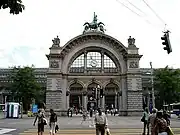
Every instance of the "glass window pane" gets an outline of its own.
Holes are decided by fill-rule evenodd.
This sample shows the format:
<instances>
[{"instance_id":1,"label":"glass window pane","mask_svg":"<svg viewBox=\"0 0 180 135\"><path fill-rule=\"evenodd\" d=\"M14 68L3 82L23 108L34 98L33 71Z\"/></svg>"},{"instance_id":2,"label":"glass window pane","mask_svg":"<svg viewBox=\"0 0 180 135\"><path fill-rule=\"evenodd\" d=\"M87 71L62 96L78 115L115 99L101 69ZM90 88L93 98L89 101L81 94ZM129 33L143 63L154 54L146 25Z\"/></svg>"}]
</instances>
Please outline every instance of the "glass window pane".
<instances>
[{"instance_id":1,"label":"glass window pane","mask_svg":"<svg viewBox=\"0 0 180 135\"><path fill-rule=\"evenodd\" d=\"M116 66L114 62L113 62L111 58L106 55L104 55L104 67L107 68L115 68Z\"/></svg>"},{"instance_id":2,"label":"glass window pane","mask_svg":"<svg viewBox=\"0 0 180 135\"><path fill-rule=\"evenodd\" d=\"M84 67L84 54L81 55L75 59L72 65L70 66L73 67Z\"/></svg>"}]
</instances>

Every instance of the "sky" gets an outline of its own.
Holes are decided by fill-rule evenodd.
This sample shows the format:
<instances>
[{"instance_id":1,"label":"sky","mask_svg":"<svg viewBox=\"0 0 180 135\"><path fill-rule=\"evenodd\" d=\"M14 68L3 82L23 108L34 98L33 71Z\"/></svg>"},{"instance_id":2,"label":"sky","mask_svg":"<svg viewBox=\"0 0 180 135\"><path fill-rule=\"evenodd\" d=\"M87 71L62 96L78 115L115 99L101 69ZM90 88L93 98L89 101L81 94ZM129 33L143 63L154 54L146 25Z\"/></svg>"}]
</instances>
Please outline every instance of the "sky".
<instances>
[{"instance_id":1,"label":"sky","mask_svg":"<svg viewBox=\"0 0 180 135\"><path fill-rule=\"evenodd\" d=\"M83 33L83 25L86 21L91 22L93 18L93 13L96 12L99 21L103 22L105 24L106 34L112 36L120 41L124 45L127 47L127 40L130 35L136 39L136 45L139 49L139 53L143 55L140 61L140 68L150 68L149 62L151 61L154 68L162 68L167 65L174 68L180 68L180 62L179 58L180 54L180 38L179 34L180 28L180 19L177 14L180 13L180 0L106 0L93 0L89 1L85 0L22 0L26 8L23 12L18 15L9 14L9 9L1 10L0 11L0 68L7 68L13 66L29 66L33 65L38 68L48 68L48 61L45 54L49 54L49 49L52 45L52 39L58 35L61 41L61 46L62 46L71 39ZM168 54L163 48L161 37L163 36L163 31L167 29L170 30L170 38L172 49L172 53ZM146 1L153 11L143 2Z\"/></svg>"}]
</instances>

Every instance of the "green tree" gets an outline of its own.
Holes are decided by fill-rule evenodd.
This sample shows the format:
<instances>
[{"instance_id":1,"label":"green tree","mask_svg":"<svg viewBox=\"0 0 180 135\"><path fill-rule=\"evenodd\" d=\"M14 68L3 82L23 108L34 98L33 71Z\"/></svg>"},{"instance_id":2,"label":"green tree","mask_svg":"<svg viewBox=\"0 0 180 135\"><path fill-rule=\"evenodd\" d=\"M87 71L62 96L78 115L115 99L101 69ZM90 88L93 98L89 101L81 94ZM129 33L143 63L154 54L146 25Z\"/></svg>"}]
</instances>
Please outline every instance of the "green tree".
<instances>
[{"instance_id":1,"label":"green tree","mask_svg":"<svg viewBox=\"0 0 180 135\"><path fill-rule=\"evenodd\" d=\"M24 10L25 8L26 7L22 4L22 0L0 0L0 9L4 9L9 8L10 10L10 14L18 14Z\"/></svg>"},{"instance_id":2,"label":"green tree","mask_svg":"<svg viewBox=\"0 0 180 135\"><path fill-rule=\"evenodd\" d=\"M34 70L33 67L24 67L22 68L18 67L14 67L10 76L10 80L12 80L11 87L10 91L13 96L13 99L18 102L22 102L23 104L24 109L26 112L29 108L29 106L32 102L32 98L33 99L37 100L41 94L42 92L40 85L37 82L34 74Z\"/></svg>"},{"instance_id":3,"label":"green tree","mask_svg":"<svg viewBox=\"0 0 180 135\"><path fill-rule=\"evenodd\" d=\"M163 103L168 104L179 101L180 97L179 93L180 91L180 70L178 69L172 69L168 67L166 67L162 69L158 69L154 71L154 85L156 96L156 103L158 103L158 107L159 109L161 108L162 110Z\"/></svg>"}]
</instances>

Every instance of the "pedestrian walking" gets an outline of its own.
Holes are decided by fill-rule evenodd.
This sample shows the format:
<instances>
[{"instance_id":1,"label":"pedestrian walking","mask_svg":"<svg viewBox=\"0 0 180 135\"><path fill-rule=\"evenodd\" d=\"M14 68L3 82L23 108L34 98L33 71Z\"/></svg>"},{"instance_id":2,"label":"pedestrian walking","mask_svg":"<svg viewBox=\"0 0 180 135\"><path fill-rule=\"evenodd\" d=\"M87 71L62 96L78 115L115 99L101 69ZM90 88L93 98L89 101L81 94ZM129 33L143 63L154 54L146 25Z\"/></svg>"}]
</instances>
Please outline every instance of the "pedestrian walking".
<instances>
[{"instance_id":1,"label":"pedestrian walking","mask_svg":"<svg viewBox=\"0 0 180 135\"><path fill-rule=\"evenodd\" d=\"M46 122L44 111L40 110L39 109L38 113L35 118L33 126L34 125L35 126L37 119L38 121L38 135L43 135L44 129L44 125L48 124L47 123L47 120Z\"/></svg>"},{"instance_id":2,"label":"pedestrian walking","mask_svg":"<svg viewBox=\"0 0 180 135\"><path fill-rule=\"evenodd\" d=\"M105 114L104 114L100 108L99 107L97 111L99 112L95 115L96 132L96 135L99 135L99 132L101 132L101 135L105 135L105 129L106 129L108 124L107 123L107 118Z\"/></svg>"},{"instance_id":3,"label":"pedestrian walking","mask_svg":"<svg viewBox=\"0 0 180 135\"><path fill-rule=\"evenodd\" d=\"M154 132L159 135L168 135L167 132L167 128L168 128L166 120L163 118L163 113L161 112L157 112L157 116L155 122Z\"/></svg>"},{"instance_id":4,"label":"pedestrian walking","mask_svg":"<svg viewBox=\"0 0 180 135\"><path fill-rule=\"evenodd\" d=\"M152 111L152 115L151 113L148 119L148 135L149 133L149 129L151 129L151 135L155 135L154 130L155 125L155 121L156 117L157 109L154 108Z\"/></svg>"},{"instance_id":5,"label":"pedestrian walking","mask_svg":"<svg viewBox=\"0 0 180 135\"><path fill-rule=\"evenodd\" d=\"M143 135L145 135L146 134L146 127L148 129L147 123L148 124L148 116L150 115L148 114L148 108L146 107L143 113L143 115L141 119L141 122L143 122L144 125L144 127L143 127ZM147 133L148 134L148 133Z\"/></svg>"},{"instance_id":6,"label":"pedestrian walking","mask_svg":"<svg viewBox=\"0 0 180 135\"><path fill-rule=\"evenodd\" d=\"M56 131L55 129L57 124L57 116L53 109L50 109L50 117L49 121L50 131L50 135L55 135Z\"/></svg>"}]
</instances>

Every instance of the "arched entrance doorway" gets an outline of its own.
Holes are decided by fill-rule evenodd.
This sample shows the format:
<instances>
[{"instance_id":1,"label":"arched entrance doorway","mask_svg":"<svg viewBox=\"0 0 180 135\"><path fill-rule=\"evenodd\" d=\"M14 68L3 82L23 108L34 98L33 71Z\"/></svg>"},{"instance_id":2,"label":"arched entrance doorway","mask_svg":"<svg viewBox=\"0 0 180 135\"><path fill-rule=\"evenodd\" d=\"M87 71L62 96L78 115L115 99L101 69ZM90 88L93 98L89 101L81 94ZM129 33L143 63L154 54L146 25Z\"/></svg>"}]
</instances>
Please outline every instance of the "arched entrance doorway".
<instances>
[{"instance_id":1,"label":"arched entrance doorway","mask_svg":"<svg viewBox=\"0 0 180 135\"><path fill-rule=\"evenodd\" d=\"M110 109L114 109L114 108L119 110L119 106L120 104L118 98L118 94L117 93L119 92L119 88L118 85L117 85L113 83L110 83L106 85L105 90L105 102L106 108Z\"/></svg>"},{"instance_id":2,"label":"arched entrance doorway","mask_svg":"<svg viewBox=\"0 0 180 135\"><path fill-rule=\"evenodd\" d=\"M73 83L75 84L70 85L70 100L69 105L70 107L74 107L80 109L82 105L82 92L83 88L81 84L77 83Z\"/></svg>"}]
</instances>

